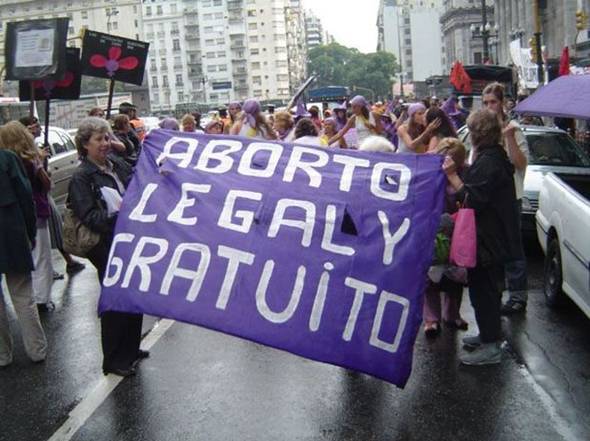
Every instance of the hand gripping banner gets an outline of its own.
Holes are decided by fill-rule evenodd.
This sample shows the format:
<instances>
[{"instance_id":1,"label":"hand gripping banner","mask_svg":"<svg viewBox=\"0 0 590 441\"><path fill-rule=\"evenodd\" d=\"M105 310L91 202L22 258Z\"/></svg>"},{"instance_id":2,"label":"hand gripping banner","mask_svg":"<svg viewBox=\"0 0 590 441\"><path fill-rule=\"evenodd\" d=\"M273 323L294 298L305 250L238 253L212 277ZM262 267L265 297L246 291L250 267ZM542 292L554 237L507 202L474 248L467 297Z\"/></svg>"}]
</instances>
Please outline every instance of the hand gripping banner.
<instances>
[{"instance_id":1,"label":"hand gripping banner","mask_svg":"<svg viewBox=\"0 0 590 441\"><path fill-rule=\"evenodd\" d=\"M192 134L157 130L148 135L135 175L123 199L99 304L99 313L109 310L144 313L199 325L294 353L307 358L361 371L403 387L410 376L414 343L422 317L422 298L443 202L444 180L439 155L400 155L319 148L242 138Z\"/></svg>"}]
</instances>

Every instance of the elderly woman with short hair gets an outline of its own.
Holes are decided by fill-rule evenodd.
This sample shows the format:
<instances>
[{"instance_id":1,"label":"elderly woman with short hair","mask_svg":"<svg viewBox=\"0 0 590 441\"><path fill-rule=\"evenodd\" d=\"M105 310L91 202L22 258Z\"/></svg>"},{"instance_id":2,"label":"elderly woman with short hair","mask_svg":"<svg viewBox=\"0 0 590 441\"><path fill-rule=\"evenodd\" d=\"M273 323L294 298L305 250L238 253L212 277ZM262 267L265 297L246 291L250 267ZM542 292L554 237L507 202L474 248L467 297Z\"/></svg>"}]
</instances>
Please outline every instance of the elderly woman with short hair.
<instances>
[{"instance_id":1,"label":"elderly woman with short hair","mask_svg":"<svg viewBox=\"0 0 590 441\"><path fill-rule=\"evenodd\" d=\"M109 213L106 203L101 195L101 188L105 187L114 190L122 196L131 178L132 169L121 157L109 156L109 139L111 132L109 124L103 119L89 116L80 123L75 139L81 162L72 177L69 188L68 206L88 229L100 235L101 240L88 254L88 258L96 268L101 283L105 275L109 252L113 238L117 213ZM135 373L134 367L138 359L145 358L150 354L139 349L141 337L142 315L108 311L101 315L101 330L103 354L103 371L105 375L111 373L122 376L128 376Z\"/></svg>"},{"instance_id":2,"label":"elderly woman with short hair","mask_svg":"<svg viewBox=\"0 0 590 441\"><path fill-rule=\"evenodd\" d=\"M503 265L518 252L518 221L516 213L513 208L516 198L513 178L514 168L501 144L502 138L502 125L497 115L489 110L483 109L473 113L468 119L467 123L470 133L475 158L471 166L466 170L463 180L458 176L455 163L449 155L445 158L443 169L450 183L458 193L458 200L463 200L467 207L474 209L477 235L477 267L468 270L468 280L470 297L479 330L479 335L464 338L463 342L466 348L474 350L460 358L463 364L472 365L498 364L501 360L501 326L500 313L502 293L500 287L503 281Z\"/></svg>"}]
</instances>

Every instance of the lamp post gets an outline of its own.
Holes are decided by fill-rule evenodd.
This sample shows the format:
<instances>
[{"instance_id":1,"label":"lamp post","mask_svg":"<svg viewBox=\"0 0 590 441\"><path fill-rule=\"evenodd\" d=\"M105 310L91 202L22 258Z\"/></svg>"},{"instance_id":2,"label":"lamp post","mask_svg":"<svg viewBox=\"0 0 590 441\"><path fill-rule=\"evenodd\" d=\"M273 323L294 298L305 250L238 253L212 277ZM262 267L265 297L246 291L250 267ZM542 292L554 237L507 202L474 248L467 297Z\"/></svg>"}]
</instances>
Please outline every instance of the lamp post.
<instances>
[{"instance_id":1,"label":"lamp post","mask_svg":"<svg viewBox=\"0 0 590 441\"><path fill-rule=\"evenodd\" d=\"M489 59L489 24L487 21L487 15L486 0L482 0L482 29L483 51L483 60L485 65Z\"/></svg>"},{"instance_id":2,"label":"lamp post","mask_svg":"<svg viewBox=\"0 0 590 441\"><path fill-rule=\"evenodd\" d=\"M402 51L401 38L400 19L399 15L400 11L400 7L398 6L396 7L397 25L398 49L399 58L400 74L400 94L401 98L404 98L404 83L403 74Z\"/></svg>"},{"instance_id":3,"label":"lamp post","mask_svg":"<svg viewBox=\"0 0 590 441\"><path fill-rule=\"evenodd\" d=\"M487 20L487 9L485 0L482 0L482 21L481 25L477 26L475 24L471 24L470 29L472 38L481 38L483 43L483 63L485 64L489 63L490 59L489 49L490 47L490 39L494 38L498 38L499 27L496 23L493 27Z\"/></svg>"},{"instance_id":4,"label":"lamp post","mask_svg":"<svg viewBox=\"0 0 590 441\"><path fill-rule=\"evenodd\" d=\"M543 61L542 57L541 32L541 20L540 13L539 0L533 0L533 5L534 31L535 47L536 63L538 67L538 80L540 85L544 83Z\"/></svg>"},{"instance_id":5,"label":"lamp post","mask_svg":"<svg viewBox=\"0 0 590 441\"><path fill-rule=\"evenodd\" d=\"M490 45L490 40L498 38L498 29L499 29L497 24L493 26L487 21L484 25L478 26L474 24L470 25L471 37L474 38L481 38L483 42L483 55L482 60L484 64L490 63L490 55L489 51Z\"/></svg>"},{"instance_id":6,"label":"lamp post","mask_svg":"<svg viewBox=\"0 0 590 441\"><path fill-rule=\"evenodd\" d=\"M207 95L206 84L208 80L207 77L203 76L201 79L201 81L203 88L203 103L206 107L207 105Z\"/></svg>"}]
</instances>

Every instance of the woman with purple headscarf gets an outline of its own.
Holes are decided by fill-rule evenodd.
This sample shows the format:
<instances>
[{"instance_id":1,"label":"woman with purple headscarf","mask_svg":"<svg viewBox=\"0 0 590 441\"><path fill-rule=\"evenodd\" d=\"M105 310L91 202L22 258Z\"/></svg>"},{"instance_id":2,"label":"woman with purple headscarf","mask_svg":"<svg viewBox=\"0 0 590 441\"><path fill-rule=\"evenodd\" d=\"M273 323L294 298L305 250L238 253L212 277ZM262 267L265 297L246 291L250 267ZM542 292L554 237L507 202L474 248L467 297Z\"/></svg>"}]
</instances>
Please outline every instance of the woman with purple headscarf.
<instances>
[{"instance_id":1,"label":"woman with purple headscarf","mask_svg":"<svg viewBox=\"0 0 590 441\"><path fill-rule=\"evenodd\" d=\"M272 127L261 112L261 107L258 101L253 99L250 99L245 101L242 107L242 112L238 119L231 129L229 134L246 137L255 138L261 138L269 140L277 139L276 134Z\"/></svg>"},{"instance_id":2,"label":"woman with purple headscarf","mask_svg":"<svg viewBox=\"0 0 590 441\"><path fill-rule=\"evenodd\" d=\"M160 128L168 130L179 131L180 129L178 122L175 118L169 117L167 117L160 121L159 126Z\"/></svg>"},{"instance_id":3,"label":"woman with purple headscarf","mask_svg":"<svg viewBox=\"0 0 590 441\"><path fill-rule=\"evenodd\" d=\"M448 117L456 130L462 127L465 123L465 118L463 114L457 107L457 97L451 96L445 101L441 107L441 110L445 112Z\"/></svg>"},{"instance_id":4,"label":"woman with purple headscarf","mask_svg":"<svg viewBox=\"0 0 590 441\"><path fill-rule=\"evenodd\" d=\"M345 135L353 126L357 132L358 146L367 138L372 135L378 135L382 133L382 128L380 118L370 111L368 103L364 97L359 95L354 97L351 101L352 116L347 122L343 129L340 130L337 135L329 140L329 145L333 144Z\"/></svg>"},{"instance_id":5,"label":"woman with purple headscarf","mask_svg":"<svg viewBox=\"0 0 590 441\"><path fill-rule=\"evenodd\" d=\"M224 125L224 133L229 135L231 129L238 119L239 114L242 108L241 103L237 101L229 103L228 109L229 123Z\"/></svg>"},{"instance_id":6,"label":"woman with purple headscarf","mask_svg":"<svg viewBox=\"0 0 590 441\"><path fill-rule=\"evenodd\" d=\"M397 131L399 139L397 153L425 153L432 133L435 129L439 127L441 123L439 118L427 125L426 120L426 108L424 104L420 103L412 103L408 109L408 119Z\"/></svg>"},{"instance_id":7,"label":"woman with purple headscarf","mask_svg":"<svg viewBox=\"0 0 590 441\"><path fill-rule=\"evenodd\" d=\"M343 103L333 108L334 116L336 122L337 128L338 131L342 130L345 126L347 122L347 110L346 103Z\"/></svg>"}]
</instances>

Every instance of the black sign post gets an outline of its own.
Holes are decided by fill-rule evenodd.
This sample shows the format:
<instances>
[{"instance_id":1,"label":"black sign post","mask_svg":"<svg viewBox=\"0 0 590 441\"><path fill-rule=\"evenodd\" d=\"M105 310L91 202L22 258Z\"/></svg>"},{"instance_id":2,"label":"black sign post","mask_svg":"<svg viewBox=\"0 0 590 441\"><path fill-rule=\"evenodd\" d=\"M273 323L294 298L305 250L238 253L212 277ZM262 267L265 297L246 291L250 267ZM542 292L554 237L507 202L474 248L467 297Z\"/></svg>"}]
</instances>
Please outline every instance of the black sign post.
<instances>
[{"instance_id":1,"label":"black sign post","mask_svg":"<svg viewBox=\"0 0 590 441\"><path fill-rule=\"evenodd\" d=\"M62 78L59 80L48 78L32 81L19 81L19 97L21 101L25 101L29 100L33 104L36 98L42 97L46 100L45 107L45 120L44 145L47 146L48 142L50 110L50 103L51 99L58 99L75 100L79 99L81 90L81 81L80 50L76 48L66 48L65 57L65 70Z\"/></svg>"},{"instance_id":2,"label":"black sign post","mask_svg":"<svg viewBox=\"0 0 590 441\"><path fill-rule=\"evenodd\" d=\"M63 77L65 69L66 47L69 17L60 18L33 20L7 23L4 53L6 62L6 80L30 81L51 78L59 80ZM30 108L30 116L34 116L35 98L34 87L31 83L29 92Z\"/></svg>"},{"instance_id":3,"label":"black sign post","mask_svg":"<svg viewBox=\"0 0 590 441\"><path fill-rule=\"evenodd\" d=\"M119 81L138 85L142 84L149 47L149 43L101 33L94 31L86 31L83 40L83 48L81 60L83 74L89 76L110 79L107 114L106 119L110 118L112 99L114 91L115 81Z\"/></svg>"}]
</instances>

